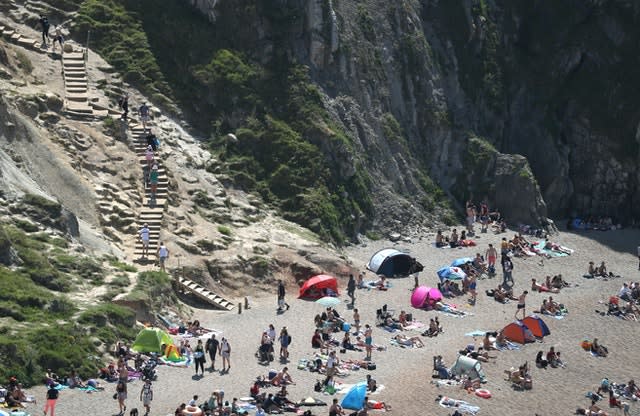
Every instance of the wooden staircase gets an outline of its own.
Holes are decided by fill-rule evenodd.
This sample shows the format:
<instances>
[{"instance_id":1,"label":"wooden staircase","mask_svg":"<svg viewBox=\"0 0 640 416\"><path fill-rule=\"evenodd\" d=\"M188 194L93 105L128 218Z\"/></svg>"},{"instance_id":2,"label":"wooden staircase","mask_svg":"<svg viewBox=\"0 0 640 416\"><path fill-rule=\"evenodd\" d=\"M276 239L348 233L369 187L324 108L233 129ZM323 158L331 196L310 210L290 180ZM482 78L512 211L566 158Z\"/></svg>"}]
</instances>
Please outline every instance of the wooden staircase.
<instances>
[{"instance_id":1,"label":"wooden staircase","mask_svg":"<svg viewBox=\"0 0 640 416\"><path fill-rule=\"evenodd\" d=\"M130 130L133 136L133 141L135 152L138 157L142 173L141 177L144 182L145 193L143 199L143 207L139 215L137 224L139 229L146 223L150 231L149 252L148 258L152 257L155 258L159 247L160 229L162 224L164 208L166 204L168 193L168 177L160 159L156 157L155 162L158 166L159 180L154 200L151 196L151 190L147 179L149 174L145 154L147 147L146 135L149 133L140 125L131 126ZM137 241L135 246L134 255L142 257L143 252L142 241Z\"/></svg>"},{"instance_id":2,"label":"wooden staircase","mask_svg":"<svg viewBox=\"0 0 640 416\"><path fill-rule=\"evenodd\" d=\"M229 311L233 309L234 307L233 303L212 292L208 289L203 287L197 283L182 277L176 277L174 280L177 287L183 291L191 293L200 299L208 303L217 308Z\"/></svg>"}]
</instances>

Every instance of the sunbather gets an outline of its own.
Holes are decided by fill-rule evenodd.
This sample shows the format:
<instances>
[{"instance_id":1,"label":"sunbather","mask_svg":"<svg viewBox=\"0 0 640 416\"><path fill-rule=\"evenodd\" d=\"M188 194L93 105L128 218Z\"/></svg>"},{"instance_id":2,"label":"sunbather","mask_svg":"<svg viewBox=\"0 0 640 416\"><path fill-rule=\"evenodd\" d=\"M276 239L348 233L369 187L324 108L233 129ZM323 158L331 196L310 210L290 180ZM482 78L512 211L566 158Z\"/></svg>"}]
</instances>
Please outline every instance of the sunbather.
<instances>
[{"instance_id":1,"label":"sunbather","mask_svg":"<svg viewBox=\"0 0 640 416\"><path fill-rule=\"evenodd\" d=\"M413 347L422 348L424 345L420 338L416 336L412 337L407 337L406 335L400 334L393 337L396 341L397 343L401 345Z\"/></svg>"},{"instance_id":2,"label":"sunbather","mask_svg":"<svg viewBox=\"0 0 640 416\"><path fill-rule=\"evenodd\" d=\"M531 287L532 291L547 292L555 293L559 293L559 289L555 288L550 288L545 285L544 285L537 283L536 279L532 277L531 282L532 282Z\"/></svg>"}]
</instances>

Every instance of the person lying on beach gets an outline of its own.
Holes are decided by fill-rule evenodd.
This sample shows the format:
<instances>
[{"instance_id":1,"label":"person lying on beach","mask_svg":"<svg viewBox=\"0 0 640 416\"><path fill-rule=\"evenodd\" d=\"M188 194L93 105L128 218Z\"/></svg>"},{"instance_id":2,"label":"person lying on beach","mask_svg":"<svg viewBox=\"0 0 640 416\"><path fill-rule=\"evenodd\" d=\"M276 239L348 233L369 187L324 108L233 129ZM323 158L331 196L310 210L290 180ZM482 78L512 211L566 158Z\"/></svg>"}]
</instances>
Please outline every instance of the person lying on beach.
<instances>
[{"instance_id":1,"label":"person lying on beach","mask_svg":"<svg viewBox=\"0 0 640 416\"><path fill-rule=\"evenodd\" d=\"M399 345L420 348L422 348L424 345L420 338L416 336L412 337L407 337L406 335L400 334L393 337L393 338Z\"/></svg>"},{"instance_id":2,"label":"person lying on beach","mask_svg":"<svg viewBox=\"0 0 640 416\"><path fill-rule=\"evenodd\" d=\"M531 282L531 287L532 291L544 292L559 293L559 289L555 288L550 288L545 285L544 285L537 283L536 279L532 277Z\"/></svg>"},{"instance_id":3,"label":"person lying on beach","mask_svg":"<svg viewBox=\"0 0 640 416\"><path fill-rule=\"evenodd\" d=\"M599 409L597 410L592 410L590 406L590 408L580 408L576 409L576 415L595 416L608 416L608 414L604 411L596 406L595 407ZM594 404L595 406L595 401Z\"/></svg>"},{"instance_id":4,"label":"person lying on beach","mask_svg":"<svg viewBox=\"0 0 640 416\"><path fill-rule=\"evenodd\" d=\"M365 401L367 409L378 410L390 411L392 409L389 405L384 402L374 401L376 400L371 400L367 397L365 397Z\"/></svg>"},{"instance_id":5,"label":"person lying on beach","mask_svg":"<svg viewBox=\"0 0 640 416\"><path fill-rule=\"evenodd\" d=\"M458 310L451 306L447 304L440 302L436 302L434 305L434 309L440 311L456 315L459 315L464 316L466 313L463 311Z\"/></svg>"}]
</instances>

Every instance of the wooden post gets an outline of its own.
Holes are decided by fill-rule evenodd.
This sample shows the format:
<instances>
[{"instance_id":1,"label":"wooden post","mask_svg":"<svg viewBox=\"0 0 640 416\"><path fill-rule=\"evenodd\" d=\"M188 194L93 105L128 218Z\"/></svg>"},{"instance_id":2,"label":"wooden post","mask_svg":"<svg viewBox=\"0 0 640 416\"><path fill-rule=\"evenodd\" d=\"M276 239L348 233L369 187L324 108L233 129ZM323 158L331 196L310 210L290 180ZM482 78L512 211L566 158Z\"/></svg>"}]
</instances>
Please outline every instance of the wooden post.
<instances>
[{"instance_id":1,"label":"wooden post","mask_svg":"<svg viewBox=\"0 0 640 416\"><path fill-rule=\"evenodd\" d=\"M239 302L238 305L238 314L241 314L242 312L242 302Z\"/></svg>"},{"instance_id":2,"label":"wooden post","mask_svg":"<svg viewBox=\"0 0 640 416\"><path fill-rule=\"evenodd\" d=\"M249 308L249 301L248 297L246 297L244 298L245 310L248 310Z\"/></svg>"}]
</instances>

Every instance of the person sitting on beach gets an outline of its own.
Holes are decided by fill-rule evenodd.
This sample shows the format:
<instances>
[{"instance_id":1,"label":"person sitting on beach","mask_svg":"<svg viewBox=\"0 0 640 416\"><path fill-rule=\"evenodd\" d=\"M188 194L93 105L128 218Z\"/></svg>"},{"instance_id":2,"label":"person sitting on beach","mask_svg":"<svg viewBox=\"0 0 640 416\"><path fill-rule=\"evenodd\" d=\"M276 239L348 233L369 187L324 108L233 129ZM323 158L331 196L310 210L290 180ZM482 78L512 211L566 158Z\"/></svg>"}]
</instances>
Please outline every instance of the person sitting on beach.
<instances>
[{"instance_id":1,"label":"person sitting on beach","mask_svg":"<svg viewBox=\"0 0 640 416\"><path fill-rule=\"evenodd\" d=\"M441 329L439 326L439 321L438 323L437 319L432 318L430 319L429 328L421 334L423 335L421 336L426 336L430 337L437 336Z\"/></svg>"},{"instance_id":2,"label":"person sitting on beach","mask_svg":"<svg viewBox=\"0 0 640 416\"><path fill-rule=\"evenodd\" d=\"M375 392L377 389L377 383L375 379L370 375L372 374L367 374L366 378L367 390L367 391L371 392Z\"/></svg>"},{"instance_id":3,"label":"person sitting on beach","mask_svg":"<svg viewBox=\"0 0 640 416\"><path fill-rule=\"evenodd\" d=\"M358 289L362 289L365 288L364 280L365 274L365 272L360 272L362 273L359 273L356 279L356 286Z\"/></svg>"},{"instance_id":4,"label":"person sitting on beach","mask_svg":"<svg viewBox=\"0 0 640 416\"><path fill-rule=\"evenodd\" d=\"M86 386L83 382L80 377L74 369L72 369L70 374L67 380L67 385L71 388L85 388ZM126 372L126 366L125 368L124 366L125 370ZM128 371L127 374L128 376Z\"/></svg>"},{"instance_id":5,"label":"person sitting on beach","mask_svg":"<svg viewBox=\"0 0 640 416\"><path fill-rule=\"evenodd\" d=\"M602 357L606 357L608 354L608 350L605 346L599 345L597 337L596 339L595 337L590 346L590 351L595 354Z\"/></svg>"},{"instance_id":6,"label":"person sitting on beach","mask_svg":"<svg viewBox=\"0 0 640 416\"><path fill-rule=\"evenodd\" d=\"M554 275L552 279L551 280L551 285L550 287L561 289L561 288L570 286L570 284L563 280L562 276L563 275L559 274L558 275Z\"/></svg>"},{"instance_id":7,"label":"person sitting on beach","mask_svg":"<svg viewBox=\"0 0 640 416\"><path fill-rule=\"evenodd\" d=\"M318 348L321 350L321 354L323 348L327 348L328 350L328 347L323 340L319 329L316 329L312 337L311 342L312 348Z\"/></svg>"},{"instance_id":8,"label":"person sitting on beach","mask_svg":"<svg viewBox=\"0 0 640 416\"><path fill-rule=\"evenodd\" d=\"M471 392L477 389L481 388L481 380L479 379L473 379L469 376L467 376L462 382L461 387L468 392Z\"/></svg>"},{"instance_id":9,"label":"person sitting on beach","mask_svg":"<svg viewBox=\"0 0 640 416\"><path fill-rule=\"evenodd\" d=\"M539 368L546 369L548 365L549 364L547 360L543 358L543 351L539 351L536 356L535 362L537 367Z\"/></svg>"},{"instance_id":10,"label":"person sitting on beach","mask_svg":"<svg viewBox=\"0 0 640 416\"><path fill-rule=\"evenodd\" d=\"M329 408L329 416L344 416L345 414L342 407L338 404L338 399L334 397L332 405Z\"/></svg>"},{"instance_id":11,"label":"person sitting on beach","mask_svg":"<svg viewBox=\"0 0 640 416\"><path fill-rule=\"evenodd\" d=\"M341 343L341 347L346 350L349 350L360 351L359 349L354 346L351 342L350 335L348 331L344 333L344 335L343 339Z\"/></svg>"},{"instance_id":12,"label":"person sitting on beach","mask_svg":"<svg viewBox=\"0 0 640 416\"><path fill-rule=\"evenodd\" d=\"M596 276L606 277L608 276L607 271L607 269L604 261L602 261L600 265L600 266L597 267L596 272Z\"/></svg>"},{"instance_id":13,"label":"person sitting on beach","mask_svg":"<svg viewBox=\"0 0 640 416\"><path fill-rule=\"evenodd\" d=\"M448 245L448 243L442 233L441 230L438 230L435 239L435 246L439 248L444 247Z\"/></svg>"},{"instance_id":14,"label":"person sitting on beach","mask_svg":"<svg viewBox=\"0 0 640 416\"><path fill-rule=\"evenodd\" d=\"M416 336L412 337L407 337L406 335L400 334L393 337L393 338L399 345L413 347L422 348L424 345L420 338Z\"/></svg>"},{"instance_id":15,"label":"person sitting on beach","mask_svg":"<svg viewBox=\"0 0 640 416\"><path fill-rule=\"evenodd\" d=\"M622 311L624 315L624 319L632 321L638 321L638 315L640 311L637 306L636 306L631 302L627 302Z\"/></svg>"},{"instance_id":16,"label":"person sitting on beach","mask_svg":"<svg viewBox=\"0 0 640 416\"><path fill-rule=\"evenodd\" d=\"M487 332L486 334L485 332L485 337L483 339L483 347L485 351L496 350L496 349L491 341L489 332Z\"/></svg>"},{"instance_id":17,"label":"person sitting on beach","mask_svg":"<svg viewBox=\"0 0 640 416\"><path fill-rule=\"evenodd\" d=\"M409 323L407 320L407 315L405 311L403 310L402 309L398 317L398 322L400 325L401 329L403 329L409 325Z\"/></svg>"},{"instance_id":18,"label":"person sitting on beach","mask_svg":"<svg viewBox=\"0 0 640 416\"><path fill-rule=\"evenodd\" d=\"M449 239L449 244L451 248L455 248L458 247L458 234L456 229L453 229Z\"/></svg>"},{"instance_id":19,"label":"person sitting on beach","mask_svg":"<svg viewBox=\"0 0 640 416\"><path fill-rule=\"evenodd\" d=\"M472 263L473 268L480 274L486 273L487 270L485 261L483 257L482 257L480 253L476 253L476 255Z\"/></svg>"},{"instance_id":20,"label":"person sitting on beach","mask_svg":"<svg viewBox=\"0 0 640 416\"><path fill-rule=\"evenodd\" d=\"M551 346L549 350L546 355L546 359L549 365L554 368L559 367L564 367L564 364L560 358L560 352L555 351L555 347Z\"/></svg>"},{"instance_id":21,"label":"person sitting on beach","mask_svg":"<svg viewBox=\"0 0 640 416\"><path fill-rule=\"evenodd\" d=\"M288 367L284 367L281 371L276 374L271 380L271 384L275 386L290 384L295 384L292 379L289 373L288 372Z\"/></svg>"},{"instance_id":22,"label":"person sitting on beach","mask_svg":"<svg viewBox=\"0 0 640 416\"><path fill-rule=\"evenodd\" d=\"M544 292L559 293L559 289L554 288L550 288L545 285L539 284L535 278L532 278L531 281L532 282L531 287L532 291Z\"/></svg>"},{"instance_id":23,"label":"person sitting on beach","mask_svg":"<svg viewBox=\"0 0 640 416\"><path fill-rule=\"evenodd\" d=\"M587 276L593 277L597 276L597 269L594 265L594 261L590 261L588 267Z\"/></svg>"},{"instance_id":24,"label":"person sitting on beach","mask_svg":"<svg viewBox=\"0 0 640 416\"><path fill-rule=\"evenodd\" d=\"M618 297L628 302L632 302L631 296L632 292L630 288L629 289L629 284L625 282L618 292Z\"/></svg>"},{"instance_id":25,"label":"person sitting on beach","mask_svg":"<svg viewBox=\"0 0 640 416\"><path fill-rule=\"evenodd\" d=\"M504 347L507 345L507 341L504 335L503 330L499 330L496 336L495 346L500 348Z\"/></svg>"}]
</instances>

